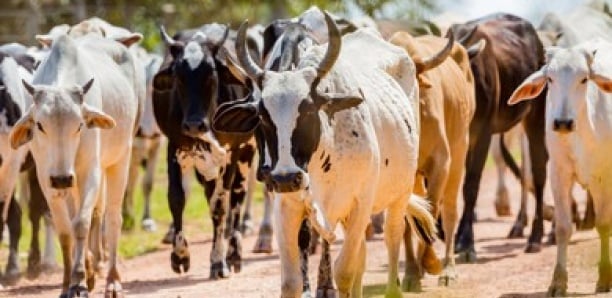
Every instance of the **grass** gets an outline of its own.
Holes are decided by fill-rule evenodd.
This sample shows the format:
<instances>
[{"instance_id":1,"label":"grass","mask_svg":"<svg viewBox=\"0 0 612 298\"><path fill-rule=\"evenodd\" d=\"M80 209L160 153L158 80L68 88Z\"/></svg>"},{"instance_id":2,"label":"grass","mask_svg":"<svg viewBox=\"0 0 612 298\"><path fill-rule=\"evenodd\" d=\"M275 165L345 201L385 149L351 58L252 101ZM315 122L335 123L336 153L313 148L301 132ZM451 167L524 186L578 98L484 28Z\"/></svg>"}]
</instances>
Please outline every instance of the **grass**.
<instances>
[{"instance_id":1,"label":"grass","mask_svg":"<svg viewBox=\"0 0 612 298\"><path fill-rule=\"evenodd\" d=\"M157 224L157 230L153 232L146 232L141 229L140 223L143 212L144 200L140 180L135 192L134 205L136 223L134 231L122 233L119 246L119 253L122 258L128 259L155 251L165 245L160 242L172 221L172 217L168 206L167 193L166 155L164 146L160 153L151 200L151 213ZM187 200L183 218L185 232L192 237L196 235L208 234L212 233L212 224L210 219L208 206L204 194L203 188L196 182L195 177L191 177L190 190ZM27 214L27 206L22 205L23 209L22 216L22 234L19 244L19 254L20 264L22 271L26 268L32 230ZM4 271L8 253L8 237L6 237L0 245L0 271ZM61 265L61 252L56 238L56 259ZM259 188L255 198L255 204L261 204L263 199ZM40 244L44 247L44 232L40 232ZM140 179L144 175L141 171Z\"/></svg>"}]
</instances>

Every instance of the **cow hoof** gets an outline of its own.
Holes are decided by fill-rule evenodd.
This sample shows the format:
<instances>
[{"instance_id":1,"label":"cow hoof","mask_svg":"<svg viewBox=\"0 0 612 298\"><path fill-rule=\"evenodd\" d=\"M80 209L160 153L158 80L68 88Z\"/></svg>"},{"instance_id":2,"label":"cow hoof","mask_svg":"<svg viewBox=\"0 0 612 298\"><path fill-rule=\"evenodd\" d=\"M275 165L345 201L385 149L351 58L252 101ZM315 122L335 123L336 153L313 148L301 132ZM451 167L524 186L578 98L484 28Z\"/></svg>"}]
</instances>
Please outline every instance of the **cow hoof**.
<instances>
[{"instance_id":1,"label":"cow hoof","mask_svg":"<svg viewBox=\"0 0 612 298\"><path fill-rule=\"evenodd\" d=\"M147 232L153 232L157 230L156 222L152 219L150 218L146 218L148 219L144 219L141 224L143 230Z\"/></svg>"},{"instance_id":2,"label":"cow hoof","mask_svg":"<svg viewBox=\"0 0 612 298\"><path fill-rule=\"evenodd\" d=\"M455 271L455 270L450 267L446 269L445 269L443 273L441 275L438 280L438 285L446 287L451 285L456 281L458 277L456 272Z\"/></svg>"},{"instance_id":3,"label":"cow hoof","mask_svg":"<svg viewBox=\"0 0 612 298\"><path fill-rule=\"evenodd\" d=\"M72 286L68 289L67 296L65 297L70 298L78 297L81 298L88 297L88 291L84 286L80 285L74 285L76 286Z\"/></svg>"},{"instance_id":4,"label":"cow hoof","mask_svg":"<svg viewBox=\"0 0 612 298\"><path fill-rule=\"evenodd\" d=\"M598 293L601 293L610 292L611 288L611 287L610 283L604 282L603 282L600 280L599 279L596 285L596 290L594 290Z\"/></svg>"},{"instance_id":5,"label":"cow hoof","mask_svg":"<svg viewBox=\"0 0 612 298\"><path fill-rule=\"evenodd\" d=\"M312 298L312 294L311 294L310 290L305 290L303 293L302 291L301 298Z\"/></svg>"},{"instance_id":6,"label":"cow hoof","mask_svg":"<svg viewBox=\"0 0 612 298\"><path fill-rule=\"evenodd\" d=\"M549 297L565 297L566 295L566 288L560 287L555 286L551 285L548 290L547 295Z\"/></svg>"},{"instance_id":7,"label":"cow hoof","mask_svg":"<svg viewBox=\"0 0 612 298\"><path fill-rule=\"evenodd\" d=\"M272 228L269 226L263 225L260 229L256 243L253 249L254 254L255 253L272 253Z\"/></svg>"},{"instance_id":8,"label":"cow hoof","mask_svg":"<svg viewBox=\"0 0 612 298\"><path fill-rule=\"evenodd\" d=\"M238 255L238 259L234 258L228 258L227 261L228 266L229 270L235 273L240 273L241 269L241 260L239 256Z\"/></svg>"},{"instance_id":9,"label":"cow hoof","mask_svg":"<svg viewBox=\"0 0 612 298\"><path fill-rule=\"evenodd\" d=\"M401 284L401 288L403 292L421 292L422 290L421 282L421 278L420 278L416 276L412 276L406 275L403 279Z\"/></svg>"},{"instance_id":10,"label":"cow hoof","mask_svg":"<svg viewBox=\"0 0 612 298\"><path fill-rule=\"evenodd\" d=\"M3 274L2 277L2 284L4 285L8 285L13 286L11 285L16 285L21 277L21 275L18 269L16 271L12 270L5 272L4 276Z\"/></svg>"},{"instance_id":11,"label":"cow hoof","mask_svg":"<svg viewBox=\"0 0 612 298\"><path fill-rule=\"evenodd\" d=\"M247 219L243 221L240 227L240 230L243 236L249 236L254 234L255 232L253 220Z\"/></svg>"},{"instance_id":12,"label":"cow hoof","mask_svg":"<svg viewBox=\"0 0 612 298\"><path fill-rule=\"evenodd\" d=\"M122 228L123 231L134 231L135 221L133 217L128 215L124 215L123 217Z\"/></svg>"},{"instance_id":13,"label":"cow hoof","mask_svg":"<svg viewBox=\"0 0 612 298\"><path fill-rule=\"evenodd\" d=\"M541 251L541 244L539 243L528 243L526 248L525 251L527 253L537 253Z\"/></svg>"},{"instance_id":14,"label":"cow hoof","mask_svg":"<svg viewBox=\"0 0 612 298\"><path fill-rule=\"evenodd\" d=\"M388 285L385 294L385 298L402 298L402 293L399 287L397 286L389 287ZM399 280L398 281L399 283Z\"/></svg>"},{"instance_id":15,"label":"cow hoof","mask_svg":"<svg viewBox=\"0 0 612 298\"><path fill-rule=\"evenodd\" d=\"M543 208L543 219L547 221L553 221L554 217L554 206L549 205L545 205Z\"/></svg>"},{"instance_id":16,"label":"cow hoof","mask_svg":"<svg viewBox=\"0 0 612 298\"><path fill-rule=\"evenodd\" d=\"M210 275L210 279L215 280L224 278L228 278L230 275L230 271L226 262L219 262L211 264Z\"/></svg>"},{"instance_id":17,"label":"cow hoof","mask_svg":"<svg viewBox=\"0 0 612 298\"><path fill-rule=\"evenodd\" d=\"M189 271L190 265L190 258L188 255L182 257L178 256L175 252L171 252L171 266L174 272L178 274L185 273Z\"/></svg>"},{"instance_id":18,"label":"cow hoof","mask_svg":"<svg viewBox=\"0 0 612 298\"><path fill-rule=\"evenodd\" d=\"M170 227L165 235L162 240L162 243L165 244L172 244L175 237L175 229L172 227Z\"/></svg>"},{"instance_id":19,"label":"cow hoof","mask_svg":"<svg viewBox=\"0 0 612 298\"><path fill-rule=\"evenodd\" d=\"M124 296L121 284L117 281L107 284L105 291L104 297L107 298L123 298Z\"/></svg>"},{"instance_id":20,"label":"cow hoof","mask_svg":"<svg viewBox=\"0 0 612 298\"><path fill-rule=\"evenodd\" d=\"M511 239L522 238L524 237L523 232L523 226L514 224L511 229L507 237L507 238Z\"/></svg>"},{"instance_id":21,"label":"cow hoof","mask_svg":"<svg viewBox=\"0 0 612 298\"><path fill-rule=\"evenodd\" d=\"M512 216L510 205L507 204L507 202L505 203L500 202L496 201L495 204L495 208L497 216L502 217L507 217Z\"/></svg>"},{"instance_id":22,"label":"cow hoof","mask_svg":"<svg viewBox=\"0 0 612 298\"><path fill-rule=\"evenodd\" d=\"M475 263L477 260L477 255L474 249L475 248L472 248L465 251L459 252L457 257L457 261L461 263Z\"/></svg>"},{"instance_id":23,"label":"cow hoof","mask_svg":"<svg viewBox=\"0 0 612 298\"><path fill-rule=\"evenodd\" d=\"M367 228L366 229L365 235L366 241L370 241L374 239L374 233L375 235L374 229L372 225L373 224L368 224Z\"/></svg>"},{"instance_id":24,"label":"cow hoof","mask_svg":"<svg viewBox=\"0 0 612 298\"><path fill-rule=\"evenodd\" d=\"M337 298L338 296L338 291L332 288L318 288L316 294L315 298Z\"/></svg>"}]
</instances>

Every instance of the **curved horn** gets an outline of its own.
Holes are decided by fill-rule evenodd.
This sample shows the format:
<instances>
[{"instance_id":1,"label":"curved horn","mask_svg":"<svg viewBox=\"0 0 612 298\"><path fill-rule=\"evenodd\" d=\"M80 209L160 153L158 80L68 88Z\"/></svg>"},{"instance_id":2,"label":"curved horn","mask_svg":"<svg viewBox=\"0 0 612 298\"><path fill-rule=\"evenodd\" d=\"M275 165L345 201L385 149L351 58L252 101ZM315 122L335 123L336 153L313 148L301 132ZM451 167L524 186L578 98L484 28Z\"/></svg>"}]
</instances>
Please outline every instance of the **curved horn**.
<instances>
[{"instance_id":1,"label":"curved horn","mask_svg":"<svg viewBox=\"0 0 612 298\"><path fill-rule=\"evenodd\" d=\"M476 31L478 27L478 25L474 25L474 27L465 35L458 40L456 41L459 43L463 45L473 36ZM450 29L448 33L447 32L447 37L449 33L452 33Z\"/></svg>"},{"instance_id":2,"label":"curved horn","mask_svg":"<svg viewBox=\"0 0 612 298\"><path fill-rule=\"evenodd\" d=\"M165 29L164 25L160 25L160 34L162 38L162 39L167 46L174 45L176 42L173 38L169 36Z\"/></svg>"},{"instance_id":3,"label":"curved horn","mask_svg":"<svg viewBox=\"0 0 612 298\"><path fill-rule=\"evenodd\" d=\"M245 20L241 25L238 32L236 46L236 53L240 63L242 67L250 78L254 80L255 82L259 82L264 73L264 71L254 62L250 56L246 47L246 33L248 25L248 20Z\"/></svg>"},{"instance_id":4,"label":"curved horn","mask_svg":"<svg viewBox=\"0 0 612 298\"><path fill-rule=\"evenodd\" d=\"M341 35L337 26L333 19L326 10L320 10L324 15L328 30L328 44L326 53L324 57L320 63L317 68L317 78L314 85L316 88L316 85L331 69L339 56L341 48Z\"/></svg>"},{"instance_id":5,"label":"curved horn","mask_svg":"<svg viewBox=\"0 0 612 298\"><path fill-rule=\"evenodd\" d=\"M421 73L436 67L442 63L450 54L452 50L454 43L454 35L451 28L449 30L448 36L448 41L444 48L439 52L432 56L421 60L422 61L415 61L416 69L417 69L417 73Z\"/></svg>"}]
</instances>

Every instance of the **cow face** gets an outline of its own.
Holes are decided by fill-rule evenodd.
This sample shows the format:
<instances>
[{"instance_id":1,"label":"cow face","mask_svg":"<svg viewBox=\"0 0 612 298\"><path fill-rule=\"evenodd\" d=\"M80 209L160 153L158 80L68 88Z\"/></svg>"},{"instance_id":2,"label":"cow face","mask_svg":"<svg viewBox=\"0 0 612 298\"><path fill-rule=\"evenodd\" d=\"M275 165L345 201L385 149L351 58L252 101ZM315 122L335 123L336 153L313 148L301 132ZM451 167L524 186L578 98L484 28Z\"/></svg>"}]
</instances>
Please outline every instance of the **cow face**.
<instances>
[{"instance_id":1,"label":"cow face","mask_svg":"<svg viewBox=\"0 0 612 298\"><path fill-rule=\"evenodd\" d=\"M243 23L238 34L237 51L240 61L248 75L256 82L260 82L261 98L228 103L220 106L214 118L213 125L216 130L231 133L248 133L257 129L256 138L262 153L266 160L264 167L269 168L264 172L266 184L276 193L284 193L301 191L309 188L308 164L321 139L323 117L332 117L336 112L356 106L363 101L362 96L352 96L324 93L319 93L317 86L333 66L340 53L340 33L329 15L325 14L329 28L330 40L326 54L317 67L306 66L296 70L279 72L265 72L258 67L246 53L245 34L247 23Z\"/></svg>"},{"instance_id":2,"label":"cow face","mask_svg":"<svg viewBox=\"0 0 612 298\"><path fill-rule=\"evenodd\" d=\"M595 58L596 51L588 50L584 48L575 47L570 49L550 48L547 52L547 64L541 69L526 79L514 92L507 104L511 105L527 99L535 98L541 93L545 86L548 86L546 114L547 123L552 131L560 133L568 133L576 130L576 114L586 108L588 89L590 88L588 82L592 81L601 91L612 92L612 81L610 76L605 75Z\"/></svg>"},{"instance_id":3,"label":"cow face","mask_svg":"<svg viewBox=\"0 0 612 298\"><path fill-rule=\"evenodd\" d=\"M115 127L115 121L103 112L83 102L85 94L89 91L93 83L93 78L82 86L75 86L67 88L62 88L47 86L32 86L24 81L23 83L26 89L33 97L34 103L15 125L10 134L10 142L13 149L17 149L27 143L36 162L41 185L46 185L56 190L65 190L73 187L75 180L75 161L82 134L85 129L96 128L109 129ZM43 177L48 177L46 181Z\"/></svg>"},{"instance_id":4,"label":"cow face","mask_svg":"<svg viewBox=\"0 0 612 298\"><path fill-rule=\"evenodd\" d=\"M12 57L0 52L0 202L8 199L13 193L20 168L27 152L25 148L17 150L13 150L10 146L9 141L9 132L21 116L21 108L18 102L23 105L24 98L18 73L18 66L16 62Z\"/></svg>"},{"instance_id":5,"label":"cow face","mask_svg":"<svg viewBox=\"0 0 612 298\"><path fill-rule=\"evenodd\" d=\"M172 58L170 65L158 73L154 80L154 88L159 91L174 89L175 94L177 95L183 117L182 122L182 133L188 137L199 138L210 130L207 118L209 112L217 101L219 82L219 76L216 68L215 59L216 52L223 43L228 33L227 28L223 38L220 42L213 44L203 32L196 32L186 43L171 39L162 27L162 34Z\"/></svg>"}]
</instances>

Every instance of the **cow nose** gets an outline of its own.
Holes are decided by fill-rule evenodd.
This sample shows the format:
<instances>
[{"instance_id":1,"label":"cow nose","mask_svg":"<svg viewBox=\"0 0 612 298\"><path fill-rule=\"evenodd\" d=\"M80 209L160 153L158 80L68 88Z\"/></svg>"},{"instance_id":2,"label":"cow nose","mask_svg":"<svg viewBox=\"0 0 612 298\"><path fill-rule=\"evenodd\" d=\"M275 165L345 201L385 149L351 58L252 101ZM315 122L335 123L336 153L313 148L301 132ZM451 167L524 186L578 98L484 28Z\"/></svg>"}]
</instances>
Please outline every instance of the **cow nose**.
<instances>
[{"instance_id":1,"label":"cow nose","mask_svg":"<svg viewBox=\"0 0 612 298\"><path fill-rule=\"evenodd\" d=\"M73 179L74 181L73 175L59 175L57 176L52 176L50 177L51 187L57 189L64 189L69 188L73 186Z\"/></svg>"},{"instance_id":2,"label":"cow nose","mask_svg":"<svg viewBox=\"0 0 612 298\"><path fill-rule=\"evenodd\" d=\"M569 132L573 131L574 127L574 123L573 119L554 119L553 124L553 130L557 132Z\"/></svg>"},{"instance_id":3,"label":"cow nose","mask_svg":"<svg viewBox=\"0 0 612 298\"><path fill-rule=\"evenodd\" d=\"M195 137L207 131L207 128L204 122L205 121L201 121L197 120L199 121L184 121L182 125L182 129L184 134Z\"/></svg>"},{"instance_id":4,"label":"cow nose","mask_svg":"<svg viewBox=\"0 0 612 298\"><path fill-rule=\"evenodd\" d=\"M294 192L300 190L302 184L303 178L303 174L300 172L295 172L291 173L272 175L271 183L274 191L281 193L288 192Z\"/></svg>"}]
</instances>

